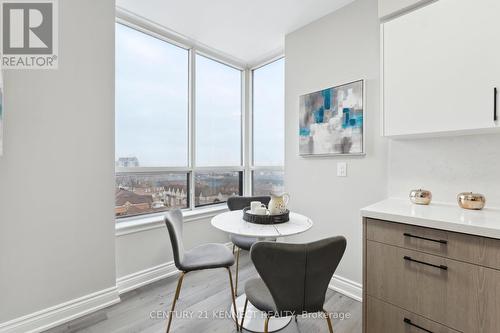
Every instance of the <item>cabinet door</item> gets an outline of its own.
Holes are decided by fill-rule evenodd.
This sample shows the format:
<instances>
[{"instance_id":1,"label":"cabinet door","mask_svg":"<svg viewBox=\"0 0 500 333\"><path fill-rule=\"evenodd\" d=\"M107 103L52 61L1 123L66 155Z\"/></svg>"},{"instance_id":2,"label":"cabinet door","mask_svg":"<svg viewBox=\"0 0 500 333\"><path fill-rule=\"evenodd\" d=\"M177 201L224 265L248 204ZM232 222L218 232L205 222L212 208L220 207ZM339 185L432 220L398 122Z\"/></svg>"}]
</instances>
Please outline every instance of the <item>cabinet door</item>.
<instances>
[{"instance_id":1,"label":"cabinet door","mask_svg":"<svg viewBox=\"0 0 500 333\"><path fill-rule=\"evenodd\" d=\"M500 87L500 0L440 0L383 24L382 30L383 56L383 89L384 131L385 136L409 135L455 131L460 132L482 129L491 129L496 127L494 120L494 87Z\"/></svg>"},{"instance_id":2,"label":"cabinet door","mask_svg":"<svg viewBox=\"0 0 500 333\"><path fill-rule=\"evenodd\" d=\"M367 219L366 238L373 241L405 248L452 259L500 270L500 240L496 239L441 230L372 219Z\"/></svg>"},{"instance_id":3,"label":"cabinet door","mask_svg":"<svg viewBox=\"0 0 500 333\"><path fill-rule=\"evenodd\" d=\"M366 259L367 266L366 291L367 295L374 297L418 315L464 333L500 333L500 271L445 258L367 240Z\"/></svg>"},{"instance_id":4,"label":"cabinet door","mask_svg":"<svg viewBox=\"0 0 500 333\"><path fill-rule=\"evenodd\" d=\"M447 327L433 321L431 321L385 302L379 300L370 296L367 296L367 333L423 333L427 332L438 333L459 333L459 331L453 330Z\"/></svg>"}]
</instances>

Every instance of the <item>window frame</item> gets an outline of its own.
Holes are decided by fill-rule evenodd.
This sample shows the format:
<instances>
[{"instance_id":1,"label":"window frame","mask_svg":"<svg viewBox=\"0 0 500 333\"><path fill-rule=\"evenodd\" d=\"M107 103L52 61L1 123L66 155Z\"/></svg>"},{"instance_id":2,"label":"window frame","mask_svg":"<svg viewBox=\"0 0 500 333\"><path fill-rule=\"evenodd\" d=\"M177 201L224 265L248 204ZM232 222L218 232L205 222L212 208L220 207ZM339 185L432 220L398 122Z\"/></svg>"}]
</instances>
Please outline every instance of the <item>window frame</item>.
<instances>
[{"instance_id":1,"label":"window frame","mask_svg":"<svg viewBox=\"0 0 500 333\"><path fill-rule=\"evenodd\" d=\"M191 70L190 65L191 49L186 45L167 37L162 34L153 31L141 25L135 24L130 21L116 17L114 25L119 24L151 37L180 48L188 52L188 85L187 89L188 95L188 101L187 110L188 114L186 126L187 126L187 141L188 149L186 159L187 162L186 167L155 167L121 168L115 167L115 173L121 173L132 172L130 173L149 172L174 171L181 171L188 170L190 166L190 156L189 152L190 144L190 118L191 90ZM115 81L116 79L116 72L115 74ZM116 111L116 104L115 106L115 113Z\"/></svg>"},{"instance_id":2,"label":"window frame","mask_svg":"<svg viewBox=\"0 0 500 333\"><path fill-rule=\"evenodd\" d=\"M195 220L197 215L206 216L207 211L218 212L227 208L225 202L195 207L195 173L200 172L242 172L242 177L240 193L247 196L253 194L253 172L260 170L271 170L284 171L284 166L255 166L253 152L253 72L258 69L285 57L282 53L253 67L239 63L223 54L198 44L143 18L134 16L129 13L118 8L115 24L120 24L188 51L188 132L188 167L115 167L115 174L130 174L171 172L188 174L189 194L189 207L182 209L189 219ZM238 70L241 72L241 94L240 155L240 165L218 167L216 166L202 167L196 166L196 54ZM140 224L140 220L144 220L146 224L156 220L164 214L156 212L152 212L138 215L115 217L115 226L120 229L130 224Z\"/></svg>"},{"instance_id":3,"label":"window frame","mask_svg":"<svg viewBox=\"0 0 500 333\"><path fill-rule=\"evenodd\" d=\"M246 175L244 171L243 152L245 138L243 132L244 123L243 122L245 112L244 101L244 82L245 70L232 64L217 58L212 55L200 50L193 46L189 50L189 99L188 134L189 132L188 148L189 154L188 163L190 174L189 182L192 184L190 194L190 206L188 210L193 211L204 208L216 206L224 206L225 202L214 204L203 205L197 207L195 203L196 184L195 174L198 172L218 172L222 171L235 172L243 172L243 178L245 179ZM240 96L241 100L240 107L241 116L240 127L240 165L236 166L210 166L202 167L196 165L196 74L196 56L198 55L240 71L241 82L240 87L241 91ZM239 191L245 194L245 181L243 181L243 188Z\"/></svg>"},{"instance_id":4,"label":"window frame","mask_svg":"<svg viewBox=\"0 0 500 333\"><path fill-rule=\"evenodd\" d=\"M249 148L249 152L250 154L249 159L250 163L250 167L248 171L249 185L248 184L249 191L249 195L254 195L254 191L253 176L254 172L259 171L280 171L284 172L284 165L279 166L275 165L255 165L254 146L254 130L255 132L254 123L254 75L255 71L268 65L285 58L285 55L280 55L249 69L249 82L250 86L249 91L249 106L248 111L250 118L250 134L248 139L250 143ZM283 151L285 148L283 146Z\"/></svg>"},{"instance_id":5,"label":"window frame","mask_svg":"<svg viewBox=\"0 0 500 333\"><path fill-rule=\"evenodd\" d=\"M187 167L115 167L115 174L125 174L129 173L134 174L163 173L188 173L188 178L189 190L188 197L189 207L181 209L184 211L206 210L207 207L215 207L215 209L225 205L225 202L195 207L195 174L198 172L243 172L240 193L244 194L248 193L247 185L248 172L246 172L244 157L245 141L245 114L246 110L245 103L245 81L247 72L244 68L220 58L206 51L199 49L193 45L187 45L165 35L157 32L143 24L134 23L130 20L117 17L114 24L120 24L157 39L188 51L188 105L187 109L188 115L188 121L187 125L188 131L188 162ZM196 165L196 56L198 55L236 70L240 71L240 96L241 100L240 107L241 116L240 127L240 165L228 166L214 166L202 167ZM127 216L115 216L116 223L134 220L157 214L156 212Z\"/></svg>"},{"instance_id":6,"label":"window frame","mask_svg":"<svg viewBox=\"0 0 500 333\"><path fill-rule=\"evenodd\" d=\"M177 174L186 176L186 185L187 198L188 207L180 209L184 211L187 210L191 207L191 196L189 195L192 189L191 178L190 172L186 171L184 167L174 168L170 168L170 171L166 172L162 169L166 168L142 167L132 167L130 168L119 168L127 171L115 171L115 180L116 182L116 177L126 175L159 175L168 173L169 174ZM160 210L144 213L135 214L120 216L115 216L115 220L125 221L136 220L136 219L154 215L164 214L169 209ZM134 172L133 169L139 170Z\"/></svg>"}]
</instances>

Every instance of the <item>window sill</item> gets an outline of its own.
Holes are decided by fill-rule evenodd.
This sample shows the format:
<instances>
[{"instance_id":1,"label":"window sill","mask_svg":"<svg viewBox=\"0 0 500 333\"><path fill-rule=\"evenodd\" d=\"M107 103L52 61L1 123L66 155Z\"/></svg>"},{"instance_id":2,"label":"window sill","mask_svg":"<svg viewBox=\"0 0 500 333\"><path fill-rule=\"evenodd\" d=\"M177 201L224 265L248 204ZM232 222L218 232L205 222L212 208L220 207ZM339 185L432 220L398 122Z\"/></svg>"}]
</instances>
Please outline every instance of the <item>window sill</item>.
<instances>
[{"instance_id":1,"label":"window sill","mask_svg":"<svg viewBox=\"0 0 500 333\"><path fill-rule=\"evenodd\" d=\"M117 237L129 234L141 232L164 227L164 213L156 213L142 216L119 219L122 221L116 223L116 232L115 234ZM228 209L226 204L214 205L216 206L204 207L193 210L189 210L183 211L184 222L187 223L204 219L210 218L220 213L227 211Z\"/></svg>"}]
</instances>

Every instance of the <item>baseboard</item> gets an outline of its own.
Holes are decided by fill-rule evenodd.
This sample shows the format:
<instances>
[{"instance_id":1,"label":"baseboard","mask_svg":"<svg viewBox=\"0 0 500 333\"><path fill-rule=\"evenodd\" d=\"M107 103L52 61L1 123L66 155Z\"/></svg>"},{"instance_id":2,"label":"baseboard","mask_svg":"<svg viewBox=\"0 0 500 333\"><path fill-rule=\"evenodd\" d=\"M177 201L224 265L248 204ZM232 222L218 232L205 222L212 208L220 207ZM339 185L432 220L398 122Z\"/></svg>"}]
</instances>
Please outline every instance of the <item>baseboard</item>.
<instances>
[{"instance_id":1,"label":"baseboard","mask_svg":"<svg viewBox=\"0 0 500 333\"><path fill-rule=\"evenodd\" d=\"M336 275L334 275L329 286L329 288L355 300L362 302L362 285L358 283L343 277Z\"/></svg>"},{"instance_id":2,"label":"baseboard","mask_svg":"<svg viewBox=\"0 0 500 333\"><path fill-rule=\"evenodd\" d=\"M179 273L173 261L153 267L118 278L116 283L117 285L118 293L121 294L168 277L178 274Z\"/></svg>"},{"instance_id":3,"label":"baseboard","mask_svg":"<svg viewBox=\"0 0 500 333\"><path fill-rule=\"evenodd\" d=\"M37 333L62 324L72 320L86 315L119 302L120 300L116 287L112 287L64 303L21 317L0 324L0 333Z\"/></svg>"},{"instance_id":4,"label":"baseboard","mask_svg":"<svg viewBox=\"0 0 500 333\"><path fill-rule=\"evenodd\" d=\"M171 261L160 265L137 272L121 277L117 279L117 288L120 295L124 293L149 284L168 277L173 276L179 273L173 261ZM228 249L232 250L233 244L229 242L224 244Z\"/></svg>"},{"instance_id":5,"label":"baseboard","mask_svg":"<svg viewBox=\"0 0 500 333\"><path fill-rule=\"evenodd\" d=\"M17 318L7 322L0 323L0 333L37 333L65 323L120 302L119 295L132 290L179 273L173 261L137 272L131 274L117 279L116 286L69 301L22 317ZM232 250L232 243L226 243L225 246Z\"/></svg>"}]
</instances>

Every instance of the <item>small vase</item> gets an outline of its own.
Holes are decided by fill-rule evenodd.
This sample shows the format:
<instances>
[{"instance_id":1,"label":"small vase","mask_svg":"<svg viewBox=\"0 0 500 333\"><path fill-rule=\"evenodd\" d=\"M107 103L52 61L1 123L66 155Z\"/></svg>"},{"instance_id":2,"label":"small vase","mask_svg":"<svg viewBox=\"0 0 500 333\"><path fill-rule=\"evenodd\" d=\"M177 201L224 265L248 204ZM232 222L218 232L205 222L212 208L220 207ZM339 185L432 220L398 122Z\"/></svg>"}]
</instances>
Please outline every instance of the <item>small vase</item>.
<instances>
[{"instance_id":1,"label":"small vase","mask_svg":"<svg viewBox=\"0 0 500 333\"><path fill-rule=\"evenodd\" d=\"M411 202L415 204L424 205L428 205L431 203L432 199L432 193L427 190L420 189L416 190L412 190L409 195L410 199Z\"/></svg>"},{"instance_id":2,"label":"small vase","mask_svg":"<svg viewBox=\"0 0 500 333\"><path fill-rule=\"evenodd\" d=\"M484 208L486 201L486 199L484 195L477 193L468 192L464 192L459 194L458 193L457 199L459 206L464 209L475 210L480 210Z\"/></svg>"}]
</instances>

